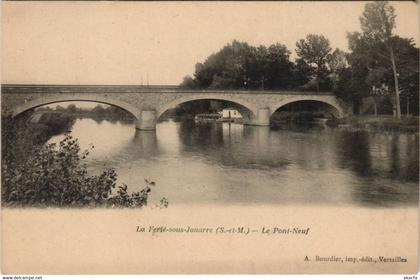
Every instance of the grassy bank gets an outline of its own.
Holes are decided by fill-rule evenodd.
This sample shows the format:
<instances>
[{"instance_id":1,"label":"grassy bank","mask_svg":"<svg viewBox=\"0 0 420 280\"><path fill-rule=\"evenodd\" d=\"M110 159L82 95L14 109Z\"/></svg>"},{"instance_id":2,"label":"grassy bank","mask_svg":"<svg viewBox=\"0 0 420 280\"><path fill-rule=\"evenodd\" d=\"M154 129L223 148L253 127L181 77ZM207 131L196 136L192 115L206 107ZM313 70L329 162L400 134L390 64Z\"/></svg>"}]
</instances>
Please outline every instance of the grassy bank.
<instances>
[{"instance_id":1,"label":"grassy bank","mask_svg":"<svg viewBox=\"0 0 420 280\"><path fill-rule=\"evenodd\" d=\"M329 119L326 123L329 126L354 131L388 132L415 133L419 132L419 116L402 116L399 120L390 115L380 115L376 116L370 115L364 115L350 116L340 119L337 118L330 114L325 114L318 112L304 112L295 112L291 113L289 112L276 114L271 117L270 122L273 126L280 126L286 124L308 125L315 124L317 119Z\"/></svg>"},{"instance_id":2,"label":"grassy bank","mask_svg":"<svg viewBox=\"0 0 420 280\"><path fill-rule=\"evenodd\" d=\"M351 116L338 120L330 122L330 123L339 127L343 129L356 130L363 130L377 132L394 132L415 133L419 133L419 117L415 116L403 116L398 120L392 116L386 115L379 115L377 116Z\"/></svg>"}]
</instances>

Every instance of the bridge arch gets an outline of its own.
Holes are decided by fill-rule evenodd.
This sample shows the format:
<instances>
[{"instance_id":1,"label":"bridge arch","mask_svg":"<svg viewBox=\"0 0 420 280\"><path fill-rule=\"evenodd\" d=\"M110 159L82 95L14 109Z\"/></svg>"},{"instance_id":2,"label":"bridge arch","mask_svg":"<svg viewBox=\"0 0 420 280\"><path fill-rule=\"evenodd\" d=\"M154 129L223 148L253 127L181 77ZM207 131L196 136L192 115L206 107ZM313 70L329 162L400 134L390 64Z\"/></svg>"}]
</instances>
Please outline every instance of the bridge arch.
<instances>
[{"instance_id":1,"label":"bridge arch","mask_svg":"<svg viewBox=\"0 0 420 280\"><path fill-rule=\"evenodd\" d=\"M109 105L114 106L120 108L129 113L134 117L137 122L141 113L139 109L135 107L130 104L120 100L116 100L111 98L107 98L102 96L88 96L84 95L76 96L67 96L58 94L54 96L41 97L30 100L21 105L19 105L12 109L12 116L15 117L24 112L35 108L50 104L56 103L78 101L95 102Z\"/></svg>"},{"instance_id":2,"label":"bridge arch","mask_svg":"<svg viewBox=\"0 0 420 280\"><path fill-rule=\"evenodd\" d=\"M322 103L329 105L334 108L337 112L338 113L338 117L340 118L344 117L345 114L343 109L338 102L334 96L331 96L327 98L325 97L311 96L305 97L299 96L301 97L289 98L287 99L277 103L270 107L271 112L271 116L278 110L282 107L291 103L303 101L314 101Z\"/></svg>"},{"instance_id":3,"label":"bridge arch","mask_svg":"<svg viewBox=\"0 0 420 280\"><path fill-rule=\"evenodd\" d=\"M198 93L195 95L182 97L171 101L162 106L158 108L157 113L157 119L159 119L167 110L175 108L179 105L190 102L202 100L208 100L227 101L235 104L237 109L241 113L245 120L249 123L253 122L257 115L257 108L250 103L246 101L239 98L225 97L226 96L221 97L220 94L202 94Z\"/></svg>"}]
</instances>

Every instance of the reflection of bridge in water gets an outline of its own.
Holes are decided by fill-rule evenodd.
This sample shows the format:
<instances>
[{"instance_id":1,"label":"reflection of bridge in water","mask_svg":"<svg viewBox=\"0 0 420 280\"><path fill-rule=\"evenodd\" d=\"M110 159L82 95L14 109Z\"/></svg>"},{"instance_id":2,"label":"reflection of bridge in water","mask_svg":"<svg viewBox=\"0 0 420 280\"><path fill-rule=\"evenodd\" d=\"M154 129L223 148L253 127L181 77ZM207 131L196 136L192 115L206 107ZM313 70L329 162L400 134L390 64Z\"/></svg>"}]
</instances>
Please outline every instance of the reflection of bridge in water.
<instances>
[{"instance_id":1,"label":"reflection of bridge in water","mask_svg":"<svg viewBox=\"0 0 420 280\"><path fill-rule=\"evenodd\" d=\"M244 123L251 125L268 126L270 122L270 116L278 109L292 102L305 101L312 101L325 103L334 108L338 117L343 117L349 110L330 92L277 91L213 90L187 90L176 87L168 86L83 86L24 85L2 85L2 115L10 114L14 116L31 109L53 103L71 101L89 101L107 104L119 107L135 116L136 128L144 130L154 130L158 119L166 111L184 103L199 100L218 100L232 102L244 118Z\"/></svg>"}]
</instances>

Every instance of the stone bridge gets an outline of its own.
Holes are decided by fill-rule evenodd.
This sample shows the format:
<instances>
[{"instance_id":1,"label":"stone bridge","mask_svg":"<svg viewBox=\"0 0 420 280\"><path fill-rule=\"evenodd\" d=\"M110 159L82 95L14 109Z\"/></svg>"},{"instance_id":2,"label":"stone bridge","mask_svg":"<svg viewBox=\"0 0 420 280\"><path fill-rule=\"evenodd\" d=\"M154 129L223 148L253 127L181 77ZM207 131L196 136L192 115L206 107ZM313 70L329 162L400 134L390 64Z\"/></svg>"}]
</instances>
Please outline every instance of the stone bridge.
<instances>
[{"instance_id":1,"label":"stone bridge","mask_svg":"<svg viewBox=\"0 0 420 280\"><path fill-rule=\"evenodd\" d=\"M9 115L16 116L25 111L41 106L53 103L69 101L91 101L116 106L132 114L136 121L136 128L143 130L154 130L158 119L164 112L186 102L197 100L220 100L233 102L235 106L243 116L245 124L265 126L270 125L270 116L277 110L288 103L305 100L322 102L328 104L336 109L336 116L343 117L348 112L343 104L335 97L333 93L325 92L279 91L209 90L187 90L170 86L76 86L28 85L2 85L1 94L1 101L2 115Z\"/></svg>"}]
</instances>

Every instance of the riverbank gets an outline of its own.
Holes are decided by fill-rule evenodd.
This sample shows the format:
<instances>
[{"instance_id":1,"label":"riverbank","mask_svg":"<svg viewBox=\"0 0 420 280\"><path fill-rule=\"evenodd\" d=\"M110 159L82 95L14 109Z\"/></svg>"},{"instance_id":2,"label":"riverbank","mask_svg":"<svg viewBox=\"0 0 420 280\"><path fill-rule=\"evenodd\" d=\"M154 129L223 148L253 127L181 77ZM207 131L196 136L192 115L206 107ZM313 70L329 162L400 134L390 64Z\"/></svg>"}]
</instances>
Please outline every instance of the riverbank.
<instances>
[{"instance_id":1,"label":"riverbank","mask_svg":"<svg viewBox=\"0 0 420 280\"><path fill-rule=\"evenodd\" d=\"M391 115L379 115L375 116L371 115L358 115L350 116L340 119L336 118L332 113L326 113L315 111L301 111L299 112L282 112L274 114L273 115L270 120L271 126L276 127L282 127L291 124L296 124L300 126L308 126L319 125L323 126L327 125L333 127L337 127L344 130L355 131L382 132L415 133L419 132L419 116L401 116L401 119L397 119ZM173 118L177 121L188 119L195 119L193 114L188 114L181 116L177 116ZM203 119L212 119L216 114L207 113L205 114L200 114L194 116L200 116L206 117Z\"/></svg>"},{"instance_id":2,"label":"riverbank","mask_svg":"<svg viewBox=\"0 0 420 280\"><path fill-rule=\"evenodd\" d=\"M380 115L376 116L370 115L360 115L350 116L339 119L331 115L315 113L304 112L300 114L279 114L272 117L270 121L272 126L281 126L292 123L300 125L327 125L331 127L337 127L344 130L355 131L384 132L419 133L419 116L402 116L399 120L390 115ZM319 121L321 120L325 120L325 122Z\"/></svg>"},{"instance_id":3,"label":"riverbank","mask_svg":"<svg viewBox=\"0 0 420 280\"><path fill-rule=\"evenodd\" d=\"M364 115L365 116L352 116L341 119L336 120L332 120L328 122L329 125L336 126L342 129L345 129L353 131L361 131L359 130L374 132L390 132L413 133L419 133L419 116L402 116L399 120L389 115L368 116Z\"/></svg>"}]
</instances>

